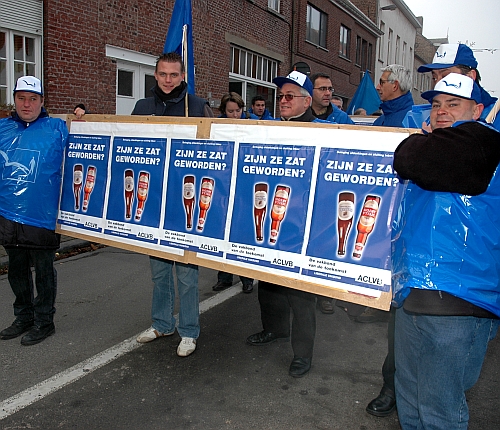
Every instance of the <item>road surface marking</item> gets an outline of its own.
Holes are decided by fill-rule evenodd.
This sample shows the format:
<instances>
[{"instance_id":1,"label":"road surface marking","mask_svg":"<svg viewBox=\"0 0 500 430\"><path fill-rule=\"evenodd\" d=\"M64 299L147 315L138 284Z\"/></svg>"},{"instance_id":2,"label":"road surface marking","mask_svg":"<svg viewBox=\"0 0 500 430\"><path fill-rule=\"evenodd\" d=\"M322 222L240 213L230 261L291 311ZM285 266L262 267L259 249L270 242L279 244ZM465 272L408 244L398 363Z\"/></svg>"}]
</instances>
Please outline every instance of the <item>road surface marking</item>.
<instances>
[{"instance_id":1,"label":"road surface marking","mask_svg":"<svg viewBox=\"0 0 500 430\"><path fill-rule=\"evenodd\" d=\"M72 383L128 353L144 345L135 341L139 333L104 351L35 385L1 402L0 403L0 420L1 420L38 401L60 389ZM214 307L233 297L241 292L241 282L207 299L200 303L200 314L205 312Z\"/></svg>"}]
</instances>

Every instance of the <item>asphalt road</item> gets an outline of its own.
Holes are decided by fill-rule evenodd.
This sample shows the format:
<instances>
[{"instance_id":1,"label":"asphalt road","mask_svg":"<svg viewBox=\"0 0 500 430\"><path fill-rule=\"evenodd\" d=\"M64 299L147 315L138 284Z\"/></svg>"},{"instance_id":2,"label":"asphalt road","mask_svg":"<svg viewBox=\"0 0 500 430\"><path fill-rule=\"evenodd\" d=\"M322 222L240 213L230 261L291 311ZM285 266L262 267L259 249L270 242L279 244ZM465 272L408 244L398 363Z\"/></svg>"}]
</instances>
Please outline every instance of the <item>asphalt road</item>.
<instances>
[{"instance_id":1,"label":"asphalt road","mask_svg":"<svg viewBox=\"0 0 500 430\"><path fill-rule=\"evenodd\" d=\"M287 371L293 355L289 342L260 347L246 346L245 339L249 335L262 329L256 291L250 295L241 294L241 284L237 283L230 289L216 295L211 289L216 280L216 271L200 269L201 331L197 351L187 358L176 357L178 334L143 345L135 343L135 336L149 326L152 286L147 256L113 248L105 248L56 262L59 285L56 319L56 334L40 344L28 347L21 346L18 339L0 342L0 429L271 429L275 430L314 429L400 429L396 414L386 418L376 418L365 413L366 404L378 393L381 386L380 370L386 351L386 323L361 324L350 321L345 313L337 307L334 315L323 315L318 311L318 325L312 371L302 379L289 378ZM500 389L500 341L496 339L491 343L480 381L468 395L471 415L470 430L497 430L500 426ZM4 274L0 278L0 328L8 326L13 321L12 306L13 296Z\"/></svg>"}]
</instances>

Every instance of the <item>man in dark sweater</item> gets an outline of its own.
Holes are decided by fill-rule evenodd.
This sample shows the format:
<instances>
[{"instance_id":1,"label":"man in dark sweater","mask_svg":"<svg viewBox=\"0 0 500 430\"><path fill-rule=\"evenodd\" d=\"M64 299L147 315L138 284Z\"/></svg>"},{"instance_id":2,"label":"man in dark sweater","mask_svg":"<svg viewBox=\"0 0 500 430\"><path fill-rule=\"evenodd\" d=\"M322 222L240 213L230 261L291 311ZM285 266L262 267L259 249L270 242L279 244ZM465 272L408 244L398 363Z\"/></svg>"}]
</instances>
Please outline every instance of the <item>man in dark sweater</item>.
<instances>
[{"instance_id":1,"label":"man in dark sweater","mask_svg":"<svg viewBox=\"0 0 500 430\"><path fill-rule=\"evenodd\" d=\"M394 300L398 308L396 312L395 345L396 370L395 381L399 419L403 429L437 428L444 429L467 429L469 417L465 392L475 384L479 376L489 342L497 332L500 314L500 217L498 209L500 198L500 179L497 173L500 156L500 133L478 120L483 109L480 89L471 78L453 72L436 84L435 89L422 94L432 105L428 134L414 134L403 141L395 151L394 168L402 179L409 180L394 227L392 256Z\"/></svg>"},{"instance_id":2,"label":"man in dark sweater","mask_svg":"<svg viewBox=\"0 0 500 430\"><path fill-rule=\"evenodd\" d=\"M179 294L179 322L177 330L181 337L181 341L177 349L177 356L186 357L196 350L196 341L200 333L199 314L198 266L168 260L156 257L150 257L150 262L154 286L152 305L152 325L137 337L137 341L141 343L150 342L160 337L174 335L176 328L176 322L173 313L175 302L175 288L173 276L174 263L176 267L177 286ZM206 101L194 95L187 94L187 85L184 81L184 66L181 57L175 53L168 53L160 56L157 61L155 73L156 85L152 90L153 96L149 98L138 100L131 115L181 116L200 117L213 117L212 112Z\"/></svg>"}]
</instances>

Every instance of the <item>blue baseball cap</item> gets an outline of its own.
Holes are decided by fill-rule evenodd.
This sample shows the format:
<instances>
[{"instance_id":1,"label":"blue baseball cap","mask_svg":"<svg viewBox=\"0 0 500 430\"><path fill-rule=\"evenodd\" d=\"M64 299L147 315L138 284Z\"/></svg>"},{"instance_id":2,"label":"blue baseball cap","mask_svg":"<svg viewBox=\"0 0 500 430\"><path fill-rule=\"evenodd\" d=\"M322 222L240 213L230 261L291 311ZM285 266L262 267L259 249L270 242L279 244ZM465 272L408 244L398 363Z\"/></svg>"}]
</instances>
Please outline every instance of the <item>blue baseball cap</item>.
<instances>
[{"instance_id":1,"label":"blue baseball cap","mask_svg":"<svg viewBox=\"0 0 500 430\"><path fill-rule=\"evenodd\" d=\"M19 91L22 91L34 93L43 96L43 88L41 82L38 78L31 76L23 76L18 79L16 83L15 87L13 91L14 94Z\"/></svg>"},{"instance_id":2,"label":"blue baseball cap","mask_svg":"<svg viewBox=\"0 0 500 430\"><path fill-rule=\"evenodd\" d=\"M462 65L467 66L473 69L477 68L477 61L474 56L472 49L464 44L441 44L439 47L434 56L432 64L422 65L417 69L419 73L423 73L438 69L444 69L449 67Z\"/></svg>"},{"instance_id":3,"label":"blue baseball cap","mask_svg":"<svg viewBox=\"0 0 500 430\"><path fill-rule=\"evenodd\" d=\"M307 75L297 71L293 71L285 77L277 77L273 79L273 83L277 85L280 89L285 83L290 83L299 86L303 88L312 96L313 92L313 86L312 82Z\"/></svg>"},{"instance_id":4,"label":"blue baseball cap","mask_svg":"<svg viewBox=\"0 0 500 430\"><path fill-rule=\"evenodd\" d=\"M467 76L455 73L451 73L436 83L434 89L421 94L421 97L431 102L436 95L443 94L454 95L465 99L474 100L477 104L482 103L481 93L480 89L473 79Z\"/></svg>"}]
</instances>

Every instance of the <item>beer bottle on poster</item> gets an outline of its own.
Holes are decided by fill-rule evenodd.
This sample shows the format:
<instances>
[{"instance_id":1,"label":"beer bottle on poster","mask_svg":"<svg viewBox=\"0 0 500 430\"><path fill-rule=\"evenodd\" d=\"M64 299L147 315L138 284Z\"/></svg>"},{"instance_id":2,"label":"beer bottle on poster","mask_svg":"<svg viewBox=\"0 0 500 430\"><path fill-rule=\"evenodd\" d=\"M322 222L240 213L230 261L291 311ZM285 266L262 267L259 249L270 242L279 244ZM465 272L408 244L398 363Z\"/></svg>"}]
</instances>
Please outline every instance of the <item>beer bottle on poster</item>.
<instances>
[{"instance_id":1,"label":"beer bottle on poster","mask_svg":"<svg viewBox=\"0 0 500 430\"><path fill-rule=\"evenodd\" d=\"M203 230L206 220L206 216L211 204L214 187L214 179L204 177L201 183L199 205L200 209L197 228L199 230Z\"/></svg>"},{"instance_id":2,"label":"beer bottle on poster","mask_svg":"<svg viewBox=\"0 0 500 430\"><path fill-rule=\"evenodd\" d=\"M254 219L256 238L257 241L262 242L263 240L263 229L266 211L267 209L268 187L267 183L257 183L254 187Z\"/></svg>"},{"instance_id":3,"label":"beer bottle on poster","mask_svg":"<svg viewBox=\"0 0 500 430\"><path fill-rule=\"evenodd\" d=\"M277 239L280 225L285 215L290 193L290 187L281 185L276 186L271 213L271 220L272 218L270 236L269 243L275 243Z\"/></svg>"},{"instance_id":4,"label":"beer bottle on poster","mask_svg":"<svg viewBox=\"0 0 500 430\"><path fill-rule=\"evenodd\" d=\"M338 243L338 247L337 254L340 256L346 255L345 254L346 243L353 223L354 205L355 200L354 193L350 192L341 192L338 196L338 216L337 221Z\"/></svg>"},{"instance_id":5,"label":"beer bottle on poster","mask_svg":"<svg viewBox=\"0 0 500 430\"><path fill-rule=\"evenodd\" d=\"M373 230L376 218L380 205L381 198L379 196L367 195L365 199L357 226L357 235L353 255L356 258L361 258L368 236Z\"/></svg>"},{"instance_id":6,"label":"beer bottle on poster","mask_svg":"<svg viewBox=\"0 0 500 430\"><path fill-rule=\"evenodd\" d=\"M88 166L87 168L86 179L84 187L84 197L83 201L82 210L86 212L87 211L89 202L90 196L94 188L96 172L96 167L92 166Z\"/></svg>"},{"instance_id":7,"label":"beer bottle on poster","mask_svg":"<svg viewBox=\"0 0 500 430\"><path fill-rule=\"evenodd\" d=\"M75 203L75 210L79 210L80 206L80 199L83 177L83 165L81 164L76 164L74 165L73 174L73 187Z\"/></svg>"},{"instance_id":8,"label":"beer bottle on poster","mask_svg":"<svg viewBox=\"0 0 500 430\"><path fill-rule=\"evenodd\" d=\"M124 186L125 198L125 209L126 207L125 216L126 219L131 219L132 215L132 208L134 197L134 174L132 169L126 169L125 172Z\"/></svg>"},{"instance_id":9,"label":"beer bottle on poster","mask_svg":"<svg viewBox=\"0 0 500 430\"><path fill-rule=\"evenodd\" d=\"M148 194L150 176L148 172L140 171L137 188L137 199L138 201L136 209L135 218L136 221L140 221Z\"/></svg>"},{"instance_id":10,"label":"beer bottle on poster","mask_svg":"<svg viewBox=\"0 0 500 430\"><path fill-rule=\"evenodd\" d=\"M195 177L192 175L188 175L184 177L183 184L183 202L185 210L186 216L186 228L190 230L193 224L193 215L195 204Z\"/></svg>"}]
</instances>

